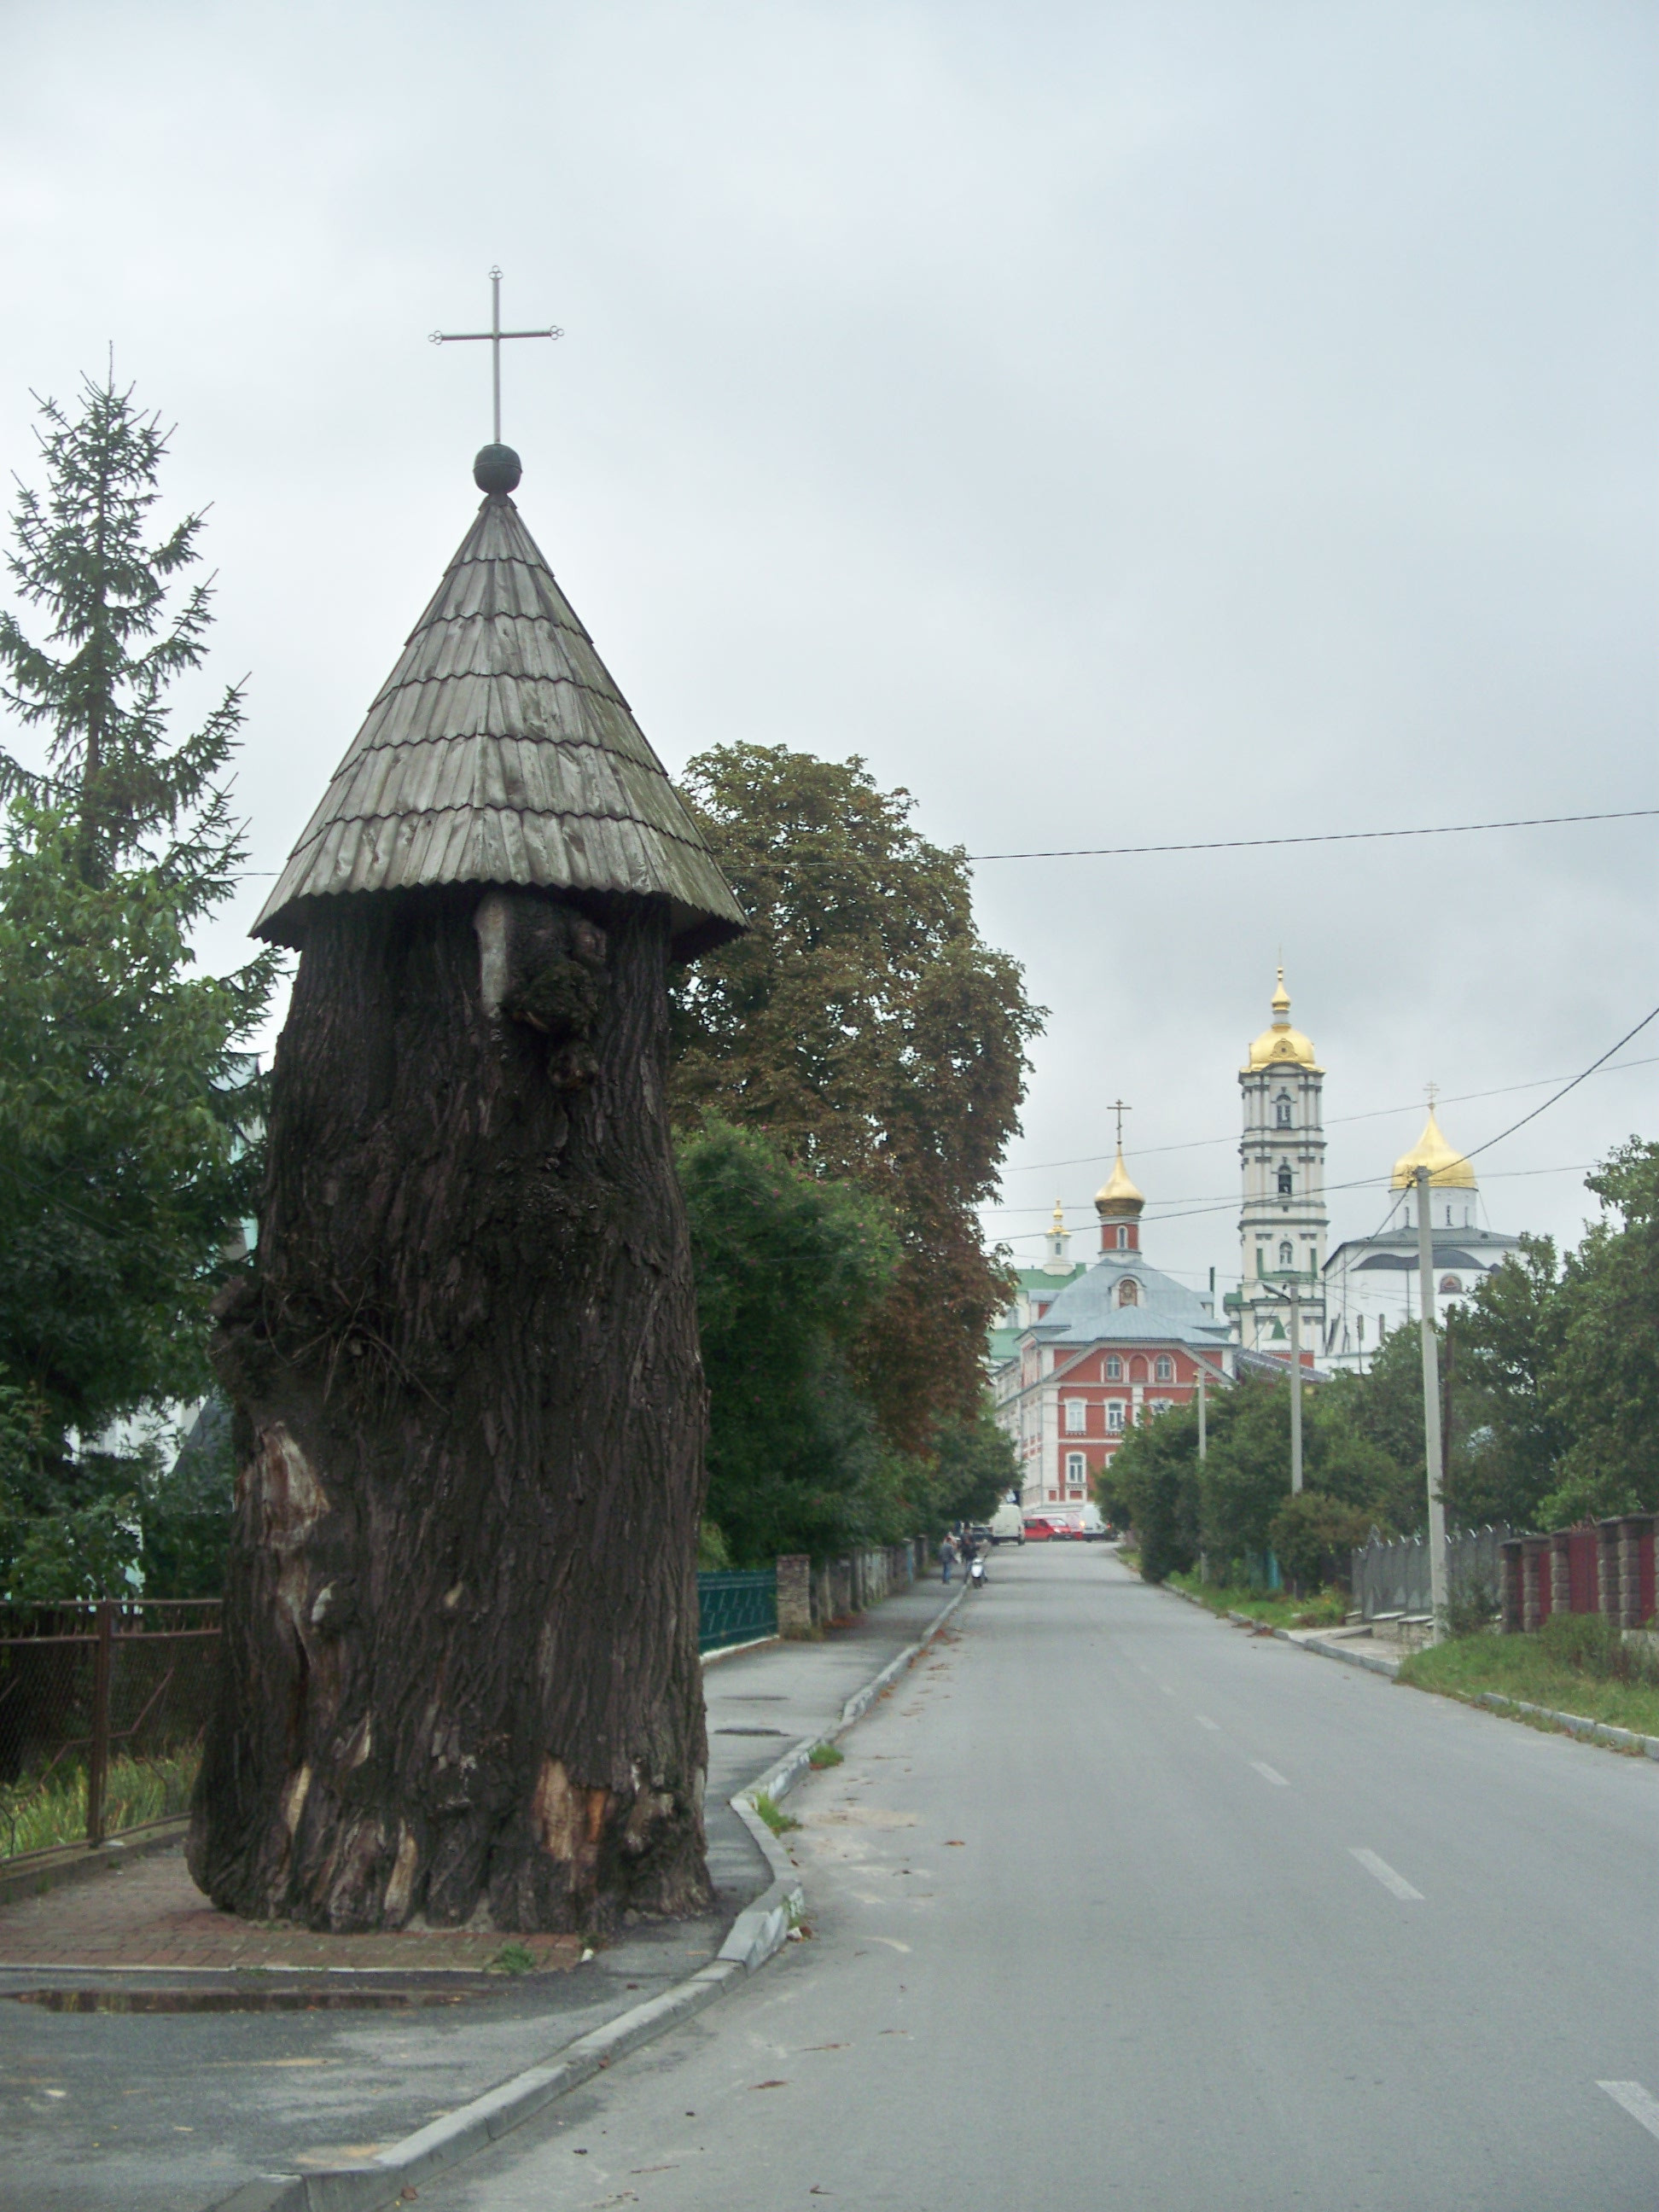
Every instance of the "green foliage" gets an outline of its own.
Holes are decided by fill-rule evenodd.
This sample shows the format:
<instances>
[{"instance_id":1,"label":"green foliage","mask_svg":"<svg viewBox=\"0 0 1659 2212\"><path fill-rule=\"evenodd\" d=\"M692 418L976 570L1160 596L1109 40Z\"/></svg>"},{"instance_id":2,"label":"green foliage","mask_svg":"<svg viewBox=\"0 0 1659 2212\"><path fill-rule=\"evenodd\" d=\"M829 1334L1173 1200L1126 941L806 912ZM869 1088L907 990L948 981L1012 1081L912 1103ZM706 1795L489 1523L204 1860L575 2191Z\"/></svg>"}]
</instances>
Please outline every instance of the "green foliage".
<instances>
[{"instance_id":1,"label":"green foliage","mask_svg":"<svg viewBox=\"0 0 1659 2212\"><path fill-rule=\"evenodd\" d=\"M192 1430L168 1469L153 1472L143 1484L139 1501L145 1591L179 1598L216 1597L222 1591L232 1516L234 1475L229 1407L216 1390L209 1396Z\"/></svg>"},{"instance_id":2,"label":"green foliage","mask_svg":"<svg viewBox=\"0 0 1659 2212\"><path fill-rule=\"evenodd\" d=\"M1553 1488L1539 1503L1539 1518L1544 1527L1560 1527L1582 1517L1659 1508L1659 1460L1653 1445L1659 1431L1659 1144L1632 1139L1587 1179L1587 1187L1615 1217L1594 1223L1566 1267L1559 1297L1565 1322L1559 1353L1550 1372L1547 1395L1569 1440L1556 1458Z\"/></svg>"},{"instance_id":3,"label":"green foliage","mask_svg":"<svg viewBox=\"0 0 1659 2212\"><path fill-rule=\"evenodd\" d=\"M31 1407L34 1431L25 1463L7 1472L0 1520L13 1583L43 1595L126 1582L129 1545L155 1472L140 1455L98 1455L91 1444L115 1420L205 1390L208 1310L227 1243L253 1210L261 1098L242 1048L267 1008L277 968L268 952L226 978L192 974L191 932L231 891L244 855L223 779L242 719L240 690L227 690L193 731L174 735L166 698L171 685L201 669L210 617L210 586L183 578L199 556L200 515L148 537L166 436L132 409L131 392L87 384L76 414L43 404L46 489L20 489L9 566L21 614L0 611L0 696L17 724L45 732L43 769L0 753L0 793L9 807L0 878L0 1382ZM204 1573L196 1539L161 1534L157 1536L190 1577Z\"/></svg>"},{"instance_id":4,"label":"green foliage","mask_svg":"<svg viewBox=\"0 0 1659 2212\"><path fill-rule=\"evenodd\" d=\"M1633 1137L1586 1180L1604 1210L1576 1250L1560 1261L1550 1239L1530 1239L1483 1280L1471 1305L1451 1318L1449 1328L1460 1382L1446 1490L1449 1510L1462 1519L1505 1519L1516 1528L1559 1528L1588 1517L1659 1507L1659 1467L1650 1441L1659 1431L1659 1146Z\"/></svg>"},{"instance_id":5,"label":"green foliage","mask_svg":"<svg viewBox=\"0 0 1659 2212\"><path fill-rule=\"evenodd\" d=\"M785 748L737 744L707 752L689 763L683 787L752 925L750 933L688 969L678 987L673 1108L680 1127L694 1127L707 1109L763 1133L791 1162L823 1178L855 1178L881 1201L900 1237L899 1263L845 1354L888 1448L916 1455L931 1453L941 1423L977 1420L985 1330L1007 1300L1007 1276L982 1245L975 1206L994 1194L1000 1160L1018 1125L1029 1043L1042 1018L1026 1001L1018 964L984 944L974 923L969 871L961 852L932 847L911 826L909 794L879 790L858 757L831 763Z\"/></svg>"},{"instance_id":6,"label":"green foliage","mask_svg":"<svg viewBox=\"0 0 1659 2212\"><path fill-rule=\"evenodd\" d=\"M822 1771L832 1768L844 1763L844 1754L832 1743L823 1741L815 1746L809 1756L809 1764L814 1771Z\"/></svg>"},{"instance_id":7,"label":"green foliage","mask_svg":"<svg viewBox=\"0 0 1659 2212\"><path fill-rule=\"evenodd\" d=\"M1116 1524L1132 1526L1139 1543L1139 1569L1144 1580L1158 1583L1173 1572L1190 1571L1199 1557L1201 1510L1195 1404L1176 1407L1132 1430L1115 1455L1096 1492L1103 1516Z\"/></svg>"},{"instance_id":8,"label":"green foliage","mask_svg":"<svg viewBox=\"0 0 1659 2212\"><path fill-rule=\"evenodd\" d=\"M1304 1489L1302 1493L1283 1498L1268 1527L1269 1543L1285 1579L1299 1590L1313 1589L1333 1579L1346 1580L1352 1549L1365 1543L1373 1522L1370 1511L1321 1491Z\"/></svg>"},{"instance_id":9,"label":"green foliage","mask_svg":"<svg viewBox=\"0 0 1659 2212\"><path fill-rule=\"evenodd\" d=\"M845 1348L867 1311L882 1297L897 1263L897 1241L882 1207L856 1184L822 1182L790 1163L761 1135L710 1117L678 1146L678 1167L690 1221L704 1369L710 1392L708 1512L732 1561L750 1565L793 1551L823 1554L862 1534L860 1492L876 1480L883 1448L848 1375Z\"/></svg>"},{"instance_id":10,"label":"green foliage","mask_svg":"<svg viewBox=\"0 0 1659 2212\"><path fill-rule=\"evenodd\" d=\"M1273 1549L1288 1576L1305 1588L1346 1567L1347 1549L1364 1540L1372 1525L1409 1528L1416 1502L1412 1473L1397 1463L1376 1437L1397 1432L1388 1396L1378 1412L1367 1403L1364 1376L1304 1390L1304 1494L1293 1500L1290 1490L1290 1382L1285 1378L1246 1378L1209 1400L1206 1458L1198 1462L1196 1405L1179 1406L1139 1425L1124 1439L1098 1492L1103 1511L1132 1524L1139 1540L1142 1576L1152 1582L1191 1568L1203 1553L1218 1580L1244 1577L1249 1563ZM1396 1377L1385 1368L1381 1390L1393 1394Z\"/></svg>"},{"instance_id":11,"label":"green foliage","mask_svg":"<svg viewBox=\"0 0 1659 2212\"><path fill-rule=\"evenodd\" d=\"M1012 1445L981 1404L970 1418L939 1424L927 1453L902 1453L884 1438L853 1351L867 1314L879 1305L900 1264L900 1244L887 1209L857 1181L821 1179L791 1162L763 1136L710 1115L678 1146L680 1177L690 1220L704 1370L710 1393L709 1486L700 1565L763 1564L781 1553L805 1552L820 1559L854 1545L886 1543L988 1512L1015 1478Z\"/></svg>"}]
</instances>

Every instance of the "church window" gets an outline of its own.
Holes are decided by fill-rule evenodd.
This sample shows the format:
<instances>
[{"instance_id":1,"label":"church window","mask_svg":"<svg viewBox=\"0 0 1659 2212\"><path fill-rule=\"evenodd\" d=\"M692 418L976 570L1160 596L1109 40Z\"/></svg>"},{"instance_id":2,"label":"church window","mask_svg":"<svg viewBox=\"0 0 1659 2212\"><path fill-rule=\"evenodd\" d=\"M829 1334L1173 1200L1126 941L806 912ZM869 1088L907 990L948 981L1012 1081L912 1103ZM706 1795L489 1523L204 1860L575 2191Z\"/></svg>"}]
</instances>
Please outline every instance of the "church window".
<instances>
[{"instance_id":1,"label":"church window","mask_svg":"<svg viewBox=\"0 0 1659 2212\"><path fill-rule=\"evenodd\" d=\"M1118 1285L1117 1302L1121 1307L1133 1307L1139 1303L1139 1286L1133 1278L1127 1278Z\"/></svg>"},{"instance_id":2,"label":"church window","mask_svg":"<svg viewBox=\"0 0 1659 2212\"><path fill-rule=\"evenodd\" d=\"M1148 1372L1147 1363L1144 1357L1137 1355L1132 1359L1130 1366L1130 1379L1132 1382L1143 1382L1146 1380Z\"/></svg>"},{"instance_id":3,"label":"church window","mask_svg":"<svg viewBox=\"0 0 1659 2212\"><path fill-rule=\"evenodd\" d=\"M1105 1364L1106 1379L1109 1381L1118 1381L1121 1379L1122 1365L1121 1357L1115 1355L1108 1356Z\"/></svg>"},{"instance_id":4,"label":"church window","mask_svg":"<svg viewBox=\"0 0 1659 2212\"><path fill-rule=\"evenodd\" d=\"M1460 1279L1453 1274L1447 1274L1442 1278L1439 1285L1439 1291L1443 1294L1462 1294L1462 1286Z\"/></svg>"},{"instance_id":5,"label":"church window","mask_svg":"<svg viewBox=\"0 0 1659 2212\"><path fill-rule=\"evenodd\" d=\"M1287 1128L1292 1126L1292 1113L1291 1103L1288 1095L1281 1093L1276 1103L1275 1122L1277 1127Z\"/></svg>"},{"instance_id":6,"label":"church window","mask_svg":"<svg viewBox=\"0 0 1659 2212\"><path fill-rule=\"evenodd\" d=\"M1282 1269L1291 1269L1294 1267L1295 1255L1293 1246L1287 1241L1281 1243L1279 1248L1279 1265Z\"/></svg>"},{"instance_id":7,"label":"church window","mask_svg":"<svg viewBox=\"0 0 1659 2212\"><path fill-rule=\"evenodd\" d=\"M1116 1244L1118 1249L1128 1249L1129 1234L1127 1225L1119 1224L1116 1231Z\"/></svg>"},{"instance_id":8,"label":"church window","mask_svg":"<svg viewBox=\"0 0 1659 2212\"><path fill-rule=\"evenodd\" d=\"M1086 1428L1086 1401L1080 1398L1073 1397L1065 1401L1065 1424L1067 1433L1084 1433Z\"/></svg>"},{"instance_id":9,"label":"church window","mask_svg":"<svg viewBox=\"0 0 1659 2212\"><path fill-rule=\"evenodd\" d=\"M1281 1163L1277 1174L1277 1188L1279 1194L1287 1196L1291 1194L1293 1185L1292 1170L1287 1163Z\"/></svg>"},{"instance_id":10,"label":"church window","mask_svg":"<svg viewBox=\"0 0 1659 2212\"><path fill-rule=\"evenodd\" d=\"M1173 1380L1174 1370L1172 1358L1167 1355L1159 1355L1156 1362L1156 1380L1165 1382Z\"/></svg>"}]
</instances>

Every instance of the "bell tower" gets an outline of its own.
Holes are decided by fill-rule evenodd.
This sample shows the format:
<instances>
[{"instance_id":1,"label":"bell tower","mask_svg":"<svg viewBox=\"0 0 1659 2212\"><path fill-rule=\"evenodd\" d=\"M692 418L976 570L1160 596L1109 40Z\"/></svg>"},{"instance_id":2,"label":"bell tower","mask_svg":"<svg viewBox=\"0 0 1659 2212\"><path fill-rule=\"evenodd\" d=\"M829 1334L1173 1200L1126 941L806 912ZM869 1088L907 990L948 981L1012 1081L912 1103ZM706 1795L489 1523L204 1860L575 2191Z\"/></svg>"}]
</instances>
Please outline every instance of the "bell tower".
<instances>
[{"instance_id":1,"label":"bell tower","mask_svg":"<svg viewBox=\"0 0 1659 2212\"><path fill-rule=\"evenodd\" d=\"M1316 1352L1323 1340L1324 1305L1323 1266L1328 1224L1324 1190L1325 1136L1322 1127L1322 1068L1316 1064L1310 1039L1290 1024L1291 1003L1281 966L1271 1003L1273 1024L1253 1042L1239 1078L1243 1097L1241 1250L1241 1283L1236 1309L1241 1345L1246 1348L1289 1353L1291 1292L1300 1304L1302 1349Z\"/></svg>"}]
</instances>

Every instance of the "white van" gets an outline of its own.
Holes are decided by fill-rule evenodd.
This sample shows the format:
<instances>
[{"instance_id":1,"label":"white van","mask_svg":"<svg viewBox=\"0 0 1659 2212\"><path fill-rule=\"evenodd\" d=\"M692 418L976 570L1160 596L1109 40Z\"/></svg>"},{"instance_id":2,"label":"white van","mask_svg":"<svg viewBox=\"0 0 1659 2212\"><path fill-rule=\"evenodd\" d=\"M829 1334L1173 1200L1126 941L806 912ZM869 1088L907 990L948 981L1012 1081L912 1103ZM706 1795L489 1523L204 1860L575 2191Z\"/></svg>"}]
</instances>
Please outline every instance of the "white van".
<instances>
[{"instance_id":1,"label":"white van","mask_svg":"<svg viewBox=\"0 0 1659 2212\"><path fill-rule=\"evenodd\" d=\"M997 1545L1010 1541L1023 1545L1024 1539L1024 1516L1018 1503L1005 1500L997 1509L989 1523L993 1544Z\"/></svg>"}]
</instances>

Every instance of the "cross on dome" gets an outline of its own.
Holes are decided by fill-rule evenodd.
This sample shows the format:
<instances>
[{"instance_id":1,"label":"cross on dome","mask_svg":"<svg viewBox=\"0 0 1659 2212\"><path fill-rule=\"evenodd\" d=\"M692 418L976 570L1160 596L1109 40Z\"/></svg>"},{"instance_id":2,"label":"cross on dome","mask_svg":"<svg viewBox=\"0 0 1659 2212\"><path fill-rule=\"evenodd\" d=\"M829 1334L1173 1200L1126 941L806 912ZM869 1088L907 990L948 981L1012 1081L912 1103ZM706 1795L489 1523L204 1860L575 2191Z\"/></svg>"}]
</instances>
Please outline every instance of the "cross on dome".
<instances>
[{"instance_id":1,"label":"cross on dome","mask_svg":"<svg viewBox=\"0 0 1659 2212\"><path fill-rule=\"evenodd\" d=\"M558 339L564 334L558 326L504 331L501 326L501 287L503 273L497 265L489 271L492 289L492 322L489 331L455 333L434 331L428 335L432 343L476 342L490 343L492 358L493 444L481 452L474 463L475 482L486 492L509 492L517 485L521 471L517 454L501 443L501 344L507 341L527 338Z\"/></svg>"}]
</instances>

